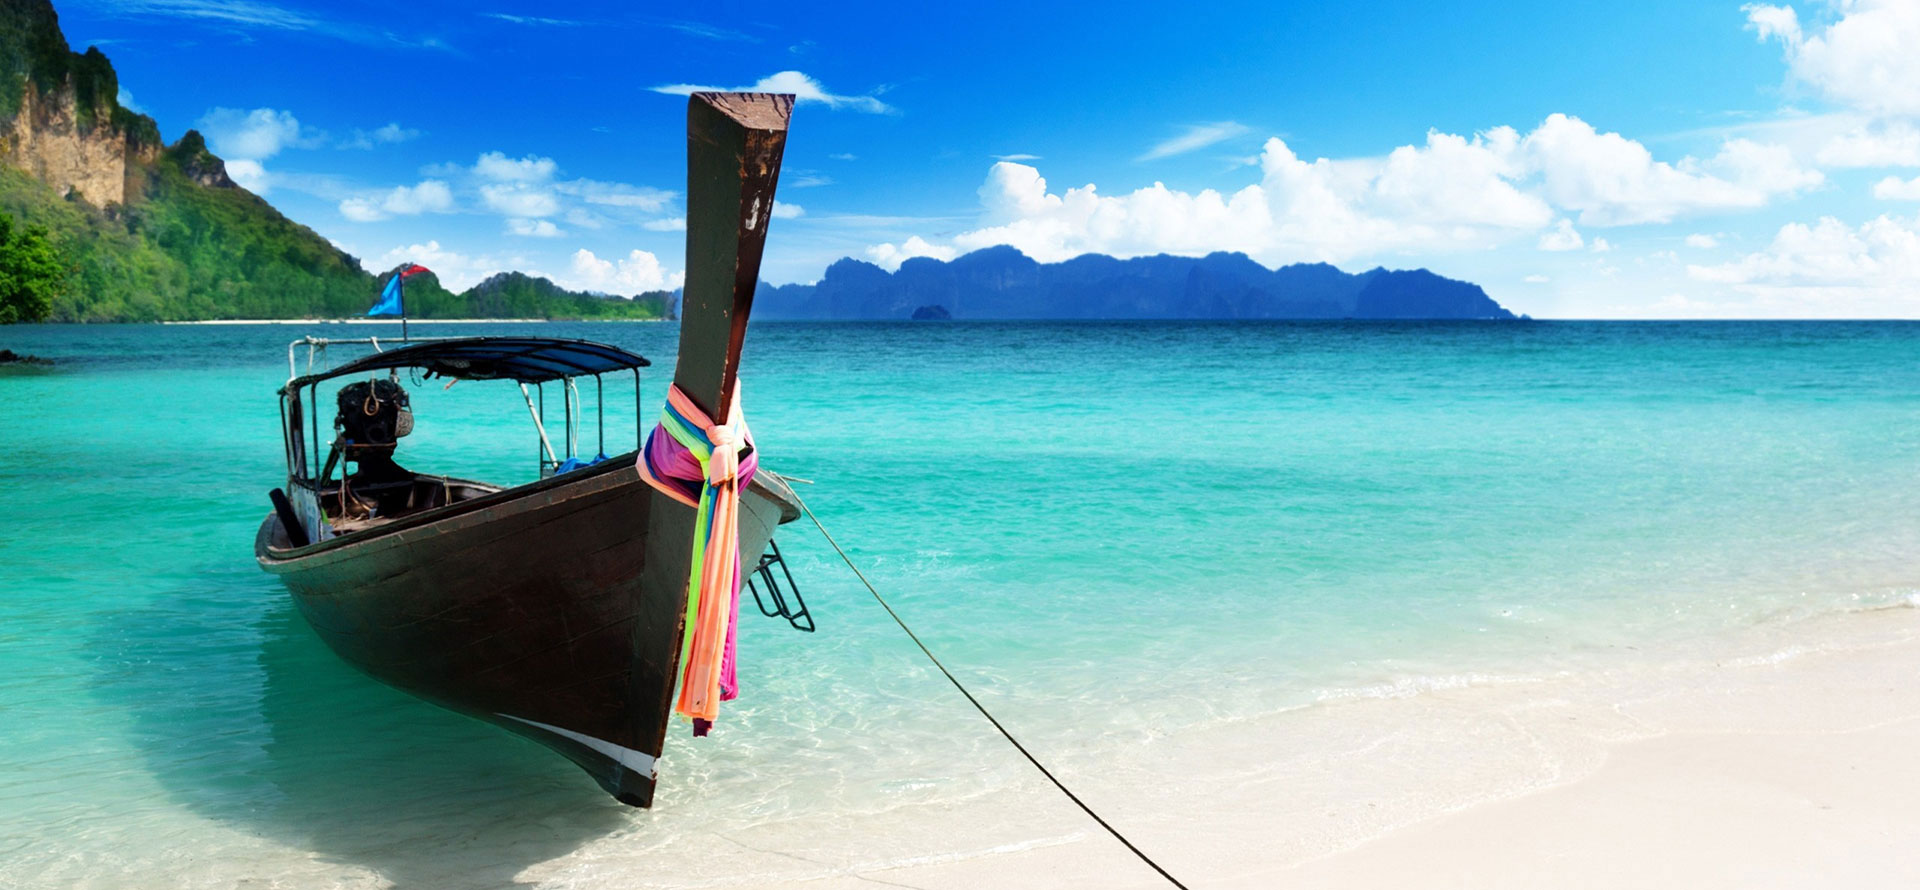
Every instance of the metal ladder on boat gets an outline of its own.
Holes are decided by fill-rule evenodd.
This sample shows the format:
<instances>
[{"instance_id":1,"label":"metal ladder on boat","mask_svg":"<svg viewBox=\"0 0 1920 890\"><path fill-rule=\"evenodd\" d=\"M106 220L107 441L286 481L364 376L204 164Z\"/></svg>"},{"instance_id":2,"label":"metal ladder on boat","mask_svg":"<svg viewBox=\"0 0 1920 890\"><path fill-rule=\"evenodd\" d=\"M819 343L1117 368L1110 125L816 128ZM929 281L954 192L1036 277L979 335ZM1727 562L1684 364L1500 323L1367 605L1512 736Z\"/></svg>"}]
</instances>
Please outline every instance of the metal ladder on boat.
<instances>
[{"instance_id":1,"label":"metal ladder on boat","mask_svg":"<svg viewBox=\"0 0 1920 890\"><path fill-rule=\"evenodd\" d=\"M816 630L814 622L776 543L769 539L769 549L745 578L759 611L765 616L783 618L795 629L810 633ZM773 571L779 568L779 576ZM784 588L780 581L784 577Z\"/></svg>"}]
</instances>

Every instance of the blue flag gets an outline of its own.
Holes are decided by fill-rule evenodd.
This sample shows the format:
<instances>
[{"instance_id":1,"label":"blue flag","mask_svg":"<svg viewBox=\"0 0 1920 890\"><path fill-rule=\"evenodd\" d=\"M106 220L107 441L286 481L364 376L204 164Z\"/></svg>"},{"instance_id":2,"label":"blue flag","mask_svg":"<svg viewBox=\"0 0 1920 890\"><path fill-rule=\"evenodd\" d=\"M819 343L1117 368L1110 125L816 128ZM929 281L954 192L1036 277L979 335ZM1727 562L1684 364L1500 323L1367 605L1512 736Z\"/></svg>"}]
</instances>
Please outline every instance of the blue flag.
<instances>
[{"instance_id":1,"label":"blue flag","mask_svg":"<svg viewBox=\"0 0 1920 890\"><path fill-rule=\"evenodd\" d=\"M405 314L403 302L402 285L403 279L419 274L430 272L426 267L411 263L396 270L383 289L377 302L367 313L368 316L398 315L404 318Z\"/></svg>"},{"instance_id":2,"label":"blue flag","mask_svg":"<svg viewBox=\"0 0 1920 890\"><path fill-rule=\"evenodd\" d=\"M367 316L381 316L404 315L402 292L402 275L396 274L391 277L381 293L378 302L367 312Z\"/></svg>"}]
</instances>

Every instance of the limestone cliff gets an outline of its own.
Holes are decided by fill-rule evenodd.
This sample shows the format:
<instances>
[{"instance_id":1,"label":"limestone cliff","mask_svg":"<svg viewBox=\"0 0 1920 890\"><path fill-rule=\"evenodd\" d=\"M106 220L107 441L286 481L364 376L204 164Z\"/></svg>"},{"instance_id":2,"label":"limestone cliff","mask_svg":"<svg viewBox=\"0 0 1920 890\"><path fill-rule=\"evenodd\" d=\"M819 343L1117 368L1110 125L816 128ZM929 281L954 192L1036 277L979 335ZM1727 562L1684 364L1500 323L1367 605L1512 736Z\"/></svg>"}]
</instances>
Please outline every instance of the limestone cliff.
<instances>
[{"instance_id":1,"label":"limestone cliff","mask_svg":"<svg viewBox=\"0 0 1920 890\"><path fill-rule=\"evenodd\" d=\"M108 59L95 47L82 54L72 52L60 31L56 14L47 0L7 0L0 4L0 158L53 188L63 196L72 194L99 208L128 202L130 180L138 183L134 168L157 157L161 147L157 127L151 118L128 111L118 103L118 80Z\"/></svg>"}]
</instances>

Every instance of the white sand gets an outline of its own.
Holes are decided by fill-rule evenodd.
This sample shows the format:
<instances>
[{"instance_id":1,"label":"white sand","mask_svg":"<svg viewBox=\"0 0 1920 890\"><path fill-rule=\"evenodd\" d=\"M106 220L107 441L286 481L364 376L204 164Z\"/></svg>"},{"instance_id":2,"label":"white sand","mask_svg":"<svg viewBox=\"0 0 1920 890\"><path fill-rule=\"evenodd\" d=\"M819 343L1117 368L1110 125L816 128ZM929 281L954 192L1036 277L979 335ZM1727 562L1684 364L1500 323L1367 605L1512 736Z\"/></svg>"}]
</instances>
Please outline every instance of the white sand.
<instances>
[{"instance_id":1,"label":"white sand","mask_svg":"<svg viewBox=\"0 0 1920 890\"><path fill-rule=\"evenodd\" d=\"M1726 641L1726 652L1773 653L1739 658L1713 653L1635 663L1526 681L1482 680L1408 695L1394 690L1141 745L1138 758L1093 775L1074 763L1074 777L1098 808L1193 888L1917 887L1920 877L1920 610L1896 609L1827 617ZM1037 781L959 805L868 817L834 827L767 824L713 838L730 846L725 866L678 885L849 888L882 885L934 888L1166 886ZM595 843L552 871L537 865L521 879L563 884L612 866L643 882L661 877L646 861Z\"/></svg>"}]
</instances>

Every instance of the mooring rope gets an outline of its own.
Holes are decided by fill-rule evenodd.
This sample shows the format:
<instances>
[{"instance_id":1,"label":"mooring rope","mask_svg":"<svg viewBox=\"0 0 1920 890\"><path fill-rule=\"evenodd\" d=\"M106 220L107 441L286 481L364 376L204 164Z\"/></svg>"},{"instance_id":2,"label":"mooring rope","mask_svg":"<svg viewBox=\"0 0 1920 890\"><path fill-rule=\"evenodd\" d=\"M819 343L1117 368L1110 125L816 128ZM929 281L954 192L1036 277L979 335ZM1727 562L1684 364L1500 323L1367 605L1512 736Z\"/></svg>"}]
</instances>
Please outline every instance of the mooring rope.
<instances>
[{"instance_id":1,"label":"mooring rope","mask_svg":"<svg viewBox=\"0 0 1920 890\"><path fill-rule=\"evenodd\" d=\"M1014 748L1063 794L1138 858L1176 888L1189 889L1104 819L1070 789L1017 740L945 666L920 639L896 612L838 543L798 493L793 492L795 500L826 540L884 610L946 678L993 726Z\"/></svg>"}]
</instances>

